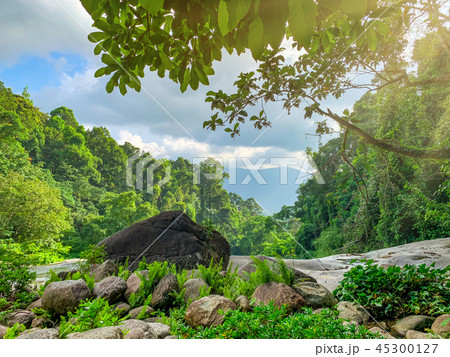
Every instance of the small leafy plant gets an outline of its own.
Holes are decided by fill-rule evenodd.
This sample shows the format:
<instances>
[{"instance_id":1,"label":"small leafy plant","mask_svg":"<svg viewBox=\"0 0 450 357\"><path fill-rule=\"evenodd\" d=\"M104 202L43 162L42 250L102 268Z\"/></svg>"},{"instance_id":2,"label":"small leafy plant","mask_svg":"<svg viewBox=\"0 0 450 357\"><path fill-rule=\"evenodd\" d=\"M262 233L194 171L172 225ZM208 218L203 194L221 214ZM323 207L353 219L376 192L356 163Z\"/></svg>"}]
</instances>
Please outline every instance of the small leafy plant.
<instances>
[{"instance_id":1,"label":"small leafy plant","mask_svg":"<svg viewBox=\"0 0 450 357\"><path fill-rule=\"evenodd\" d=\"M13 325L14 326L8 328L4 337L2 338L7 339L14 339L20 335L20 334L26 330L26 329L25 325L17 323Z\"/></svg>"},{"instance_id":2,"label":"small leafy plant","mask_svg":"<svg viewBox=\"0 0 450 357\"><path fill-rule=\"evenodd\" d=\"M66 338L68 334L76 332L82 332L93 329L102 327L119 325L123 321L129 317L129 315L122 317L120 311L109 305L108 301L103 298L98 298L90 301L81 302L75 312L69 312L66 317L62 316L60 326L60 338Z\"/></svg>"},{"instance_id":3,"label":"small leafy plant","mask_svg":"<svg viewBox=\"0 0 450 357\"><path fill-rule=\"evenodd\" d=\"M104 263L104 259L107 254L105 251L103 246L90 245L87 249L80 254L80 260L76 266L81 272L86 273L90 271L92 265Z\"/></svg>"},{"instance_id":4,"label":"small leafy plant","mask_svg":"<svg viewBox=\"0 0 450 357\"><path fill-rule=\"evenodd\" d=\"M419 314L435 316L450 312L450 280L446 272L450 272L450 267L442 269L435 269L434 264L427 268L425 264L415 266L407 265L403 267L395 266L384 268L377 265L371 260L363 261L363 265L359 265L346 272L340 286L334 291L334 295L340 300L354 301L366 307L370 313L379 318L386 318L403 317L408 315Z\"/></svg>"}]
</instances>

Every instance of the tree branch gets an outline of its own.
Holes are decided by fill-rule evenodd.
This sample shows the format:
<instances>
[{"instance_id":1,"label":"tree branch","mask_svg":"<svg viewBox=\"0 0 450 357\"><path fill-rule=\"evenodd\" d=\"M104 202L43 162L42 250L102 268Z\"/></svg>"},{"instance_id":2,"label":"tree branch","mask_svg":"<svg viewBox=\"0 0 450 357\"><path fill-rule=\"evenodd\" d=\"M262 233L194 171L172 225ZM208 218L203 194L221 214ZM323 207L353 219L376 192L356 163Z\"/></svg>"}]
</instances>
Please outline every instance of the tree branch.
<instances>
[{"instance_id":1,"label":"tree branch","mask_svg":"<svg viewBox=\"0 0 450 357\"><path fill-rule=\"evenodd\" d=\"M367 143L388 151L394 152L398 154L410 157L422 159L434 159L441 160L450 158L450 148L448 147L440 150L411 148L395 145L379 139L375 138L367 132L329 110L326 112L319 108L315 108L315 111L320 114L328 117L334 120L346 128L351 130L366 140Z\"/></svg>"}]
</instances>

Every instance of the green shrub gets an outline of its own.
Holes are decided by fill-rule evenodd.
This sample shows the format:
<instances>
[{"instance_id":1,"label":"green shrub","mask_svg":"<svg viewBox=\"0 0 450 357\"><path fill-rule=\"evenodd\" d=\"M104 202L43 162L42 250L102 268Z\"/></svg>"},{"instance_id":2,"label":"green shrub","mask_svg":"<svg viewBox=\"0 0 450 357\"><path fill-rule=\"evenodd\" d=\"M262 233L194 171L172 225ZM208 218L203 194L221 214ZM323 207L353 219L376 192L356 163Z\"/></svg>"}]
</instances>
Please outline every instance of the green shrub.
<instances>
[{"instance_id":1,"label":"green shrub","mask_svg":"<svg viewBox=\"0 0 450 357\"><path fill-rule=\"evenodd\" d=\"M364 265L359 265L346 272L340 286L334 291L334 295L340 300L354 301L366 307L370 313L379 318L388 318L401 317L414 314L421 314L434 316L450 312L450 280L446 273L450 271L450 267L443 269L434 269L434 264L427 268L425 264L414 266L407 265L403 267L393 266L386 268L377 266L373 261L363 261Z\"/></svg>"},{"instance_id":2,"label":"green shrub","mask_svg":"<svg viewBox=\"0 0 450 357\"><path fill-rule=\"evenodd\" d=\"M186 325L179 319L167 319L166 323L171 325L172 332L182 338L221 339L298 339L353 338L379 338L379 336L372 333L362 326L348 325L343 325L342 320L338 319L336 311L325 309L316 314L309 308L297 313L289 314L286 306L278 307L272 303L268 305L256 306L252 312L244 312L237 310L230 310L225 313L223 325L215 327L205 327L193 328Z\"/></svg>"},{"instance_id":3,"label":"green shrub","mask_svg":"<svg viewBox=\"0 0 450 357\"><path fill-rule=\"evenodd\" d=\"M81 302L75 312L69 312L66 317L62 316L60 326L60 338L66 338L68 334L76 332L82 332L93 329L102 327L119 325L123 321L129 317L129 315L122 317L120 311L109 305L108 301L103 298L98 298L90 301Z\"/></svg>"},{"instance_id":4,"label":"green shrub","mask_svg":"<svg viewBox=\"0 0 450 357\"><path fill-rule=\"evenodd\" d=\"M17 323L10 327L8 328L4 337L2 338L7 339L14 339L19 336L22 332L26 330L26 329L25 325Z\"/></svg>"},{"instance_id":5,"label":"green shrub","mask_svg":"<svg viewBox=\"0 0 450 357\"><path fill-rule=\"evenodd\" d=\"M34 300L34 296L35 294L27 289L36 277L36 273L29 271L27 266L22 265L18 263L8 262L0 262L0 321L2 321L7 313L13 310L25 307Z\"/></svg>"},{"instance_id":6,"label":"green shrub","mask_svg":"<svg viewBox=\"0 0 450 357\"><path fill-rule=\"evenodd\" d=\"M90 245L87 249L80 254L80 261L76 265L77 269L78 269L84 273L90 272L91 266L96 264L100 264L104 262L104 259L107 254L105 251L103 246Z\"/></svg>"},{"instance_id":7,"label":"green shrub","mask_svg":"<svg viewBox=\"0 0 450 357\"><path fill-rule=\"evenodd\" d=\"M148 264L144 261L139 264L139 270L148 270L148 275L146 276L136 271L136 274L141 278L141 282L140 287L138 292L130 295L129 301L130 307L134 308L149 304L151 299L151 295L154 289L161 279L165 276L170 273L176 273L176 268L174 265L170 265L167 261L161 262L155 262Z\"/></svg>"}]
</instances>

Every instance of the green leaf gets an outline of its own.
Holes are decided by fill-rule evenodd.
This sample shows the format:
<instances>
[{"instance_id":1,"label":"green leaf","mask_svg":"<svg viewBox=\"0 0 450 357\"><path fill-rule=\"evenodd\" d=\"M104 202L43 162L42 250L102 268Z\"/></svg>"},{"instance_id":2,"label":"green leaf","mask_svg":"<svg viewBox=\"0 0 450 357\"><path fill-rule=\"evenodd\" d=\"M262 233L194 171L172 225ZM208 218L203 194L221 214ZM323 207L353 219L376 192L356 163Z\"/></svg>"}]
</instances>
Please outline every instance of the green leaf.
<instances>
[{"instance_id":1,"label":"green leaf","mask_svg":"<svg viewBox=\"0 0 450 357\"><path fill-rule=\"evenodd\" d=\"M317 8L314 0L289 0L289 27L295 41L296 41L301 45L306 48L308 48L311 42L316 14Z\"/></svg>"},{"instance_id":2,"label":"green leaf","mask_svg":"<svg viewBox=\"0 0 450 357\"><path fill-rule=\"evenodd\" d=\"M264 31L263 36L263 43L269 43L273 49L279 48L285 34L286 28L286 23L288 19L289 9L288 0L261 0L259 11L260 18L262 19Z\"/></svg>"},{"instance_id":3,"label":"green leaf","mask_svg":"<svg viewBox=\"0 0 450 357\"><path fill-rule=\"evenodd\" d=\"M162 65L168 70L171 70L173 67L173 65L171 61L167 55L162 51L159 51L159 56L161 60Z\"/></svg>"},{"instance_id":4,"label":"green leaf","mask_svg":"<svg viewBox=\"0 0 450 357\"><path fill-rule=\"evenodd\" d=\"M257 17L249 26L249 37L248 41L249 47L252 53L253 58L256 59L260 57L264 50L262 39L263 35L263 23L261 18Z\"/></svg>"},{"instance_id":5,"label":"green leaf","mask_svg":"<svg viewBox=\"0 0 450 357\"><path fill-rule=\"evenodd\" d=\"M323 31L321 35L321 42L323 47L326 52L329 52L331 48L331 45L327 31Z\"/></svg>"},{"instance_id":6,"label":"green leaf","mask_svg":"<svg viewBox=\"0 0 450 357\"><path fill-rule=\"evenodd\" d=\"M359 18L363 17L366 13L368 8L368 0L341 0L340 6L339 7L340 9L351 17L355 18Z\"/></svg>"},{"instance_id":7,"label":"green leaf","mask_svg":"<svg viewBox=\"0 0 450 357\"><path fill-rule=\"evenodd\" d=\"M229 16L227 7L227 3L223 0L220 0L218 8L218 21L219 29L223 37L224 36L231 30L228 27Z\"/></svg>"},{"instance_id":8,"label":"green leaf","mask_svg":"<svg viewBox=\"0 0 450 357\"><path fill-rule=\"evenodd\" d=\"M193 71L191 71L190 79L189 83L191 87L193 90L197 90L199 85L199 79L197 74L195 70Z\"/></svg>"},{"instance_id":9,"label":"green leaf","mask_svg":"<svg viewBox=\"0 0 450 357\"><path fill-rule=\"evenodd\" d=\"M101 68L100 68L95 72L94 77L97 78L102 76L105 75L105 68L107 67L103 67Z\"/></svg>"},{"instance_id":10,"label":"green leaf","mask_svg":"<svg viewBox=\"0 0 450 357\"><path fill-rule=\"evenodd\" d=\"M151 15L155 15L162 9L164 2L164 0L140 0L140 2L143 8L148 11Z\"/></svg>"},{"instance_id":11,"label":"green leaf","mask_svg":"<svg viewBox=\"0 0 450 357\"><path fill-rule=\"evenodd\" d=\"M377 47L377 37L375 31L374 32L373 28L369 28L366 33L366 35L368 43L368 48L373 51L375 51Z\"/></svg>"},{"instance_id":12,"label":"green leaf","mask_svg":"<svg viewBox=\"0 0 450 357\"><path fill-rule=\"evenodd\" d=\"M112 78L111 78L106 85L106 89L107 93L111 93L113 91L114 87L114 82Z\"/></svg>"},{"instance_id":13,"label":"green leaf","mask_svg":"<svg viewBox=\"0 0 450 357\"><path fill-rule=\"evenodd\" d=\"M209 85L209 81L207 76L200 66L195 66L194 68L196 73L197 73L199 81L203 84L205 85Z\"/></svg>"},{"instance_id":14,"label":"green leaf","mask_svg":"<svg viewBox=\"0 0 450 357\"><path fill-rule=\"evenodd\" d=\"M88 35L88 40L91 42L96 43L101 41L102 40L106 39L110 37L107 33L99 31L97 32L93 32Z\"/></svg>"},{"instance_id":15,"label":"green leaf","mask_svg":"<svg viewBox=\"0 0 450 357\"><path fill-rule=\"evenodd\" d=\"M81 2L83 6L89 14L91 14L99 7L100 3L100 1L96 0L81 0Z\"/></svg>"},{"instance_id":16,"label":"green leaf","mask_svg":"<svg viewBox=\"0 0 450 357\"><path fill-rule=\"evenodd\" d=\"M228 19L228 27L230 31L235 28L238 24L247 14L249 12L252 1L250 0L230 0L225 4L227 5L229 21Z\"/></svg>"},{"instance_id":17,"label":"green leaf","mask_svg":"<svg viewBox=\"0 0 450 357\"><path fill-rule=\"evenodd\" d=\"M118 62L110 55L108 54L103 54L101 58L102 62L108 65L117 65Z\"/></svg>"},{"instance_id":18,"label":"green leaf","mask_svg":"<svg viewBox=\"0 0 450 357\"><path fill-rule=\"evenodd\" d=\"M384 35L389 35L391 31L390 32L390 27L386 23L379 21L378 20L375 24L377 31Z\"/></svg>"}]
</instances>

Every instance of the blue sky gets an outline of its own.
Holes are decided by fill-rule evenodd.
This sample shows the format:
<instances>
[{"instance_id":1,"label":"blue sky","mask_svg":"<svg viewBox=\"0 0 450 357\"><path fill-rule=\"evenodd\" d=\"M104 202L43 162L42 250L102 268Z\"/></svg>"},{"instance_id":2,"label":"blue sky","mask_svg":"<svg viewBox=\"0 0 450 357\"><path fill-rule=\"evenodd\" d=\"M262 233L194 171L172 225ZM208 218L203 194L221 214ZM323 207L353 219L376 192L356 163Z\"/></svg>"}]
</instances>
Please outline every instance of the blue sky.
<instances>
[{"instance_id":1,"label":"blue sky","mask_svg":"<svg viewBox=\"0 0 450 357\"><path fill-rule=\"evenodd\" d=\"M201 124L211 116L209 105L204 101L207 90L230 89L239 72L255 69L256 65L249 54L225 56L223 60L215 65L216 75L212 78L210 86L181 94L178 85L167 79L161 79L154 73L148 73L142 83L146 90L138 93L132 91L123 97L116 91L108 95L105 90L107 78L94 78L94 71L102 65L99 58L93 54L93 44L87 40L87 35L91 30L91 20L78 0L16 0L0 2L0 80L19 94L27 86L35 105L46 113L61 105L73 109L77 120L87 127L104 126L109 129L113 137L121 143L128 141L137 146L159 152L175 158L181 156L190 159L197 157L245 157L254 162L263 157L268 159L263 168L269 168L268 162L271 157L298 158L297 170L303 164L305 147L317 148L320 139L313 135L315 130L314 120L304 120L302 110L293 111L290 116L284 114L281 105L275 104L267 108L269 116L274 120L273 127L263 134L249 125L244 126L240 137L234 140L221 130L214 132L204 130ZM330 102L330 107L338 112L351 107L357 98L348 95L337 102ZM275 206L281 207L282 203L292 204L295 199L295 186L288 188L293 193L290 202L278 202ZM248 185L246 197L252 195L252 185ZM238 165L242 166L242 161L238 159Z\"/></svg>"}]
</instances>

